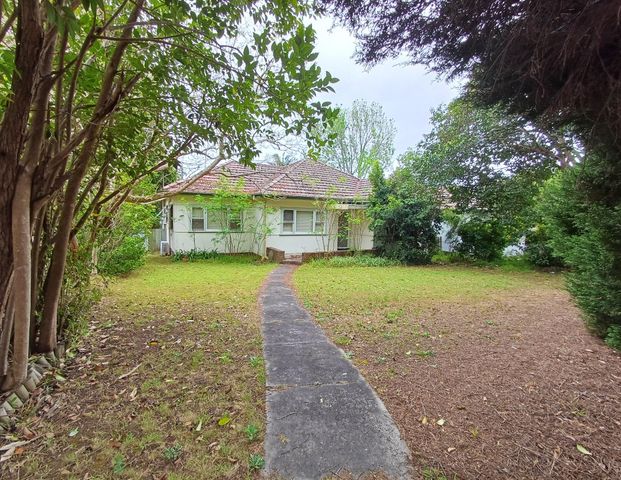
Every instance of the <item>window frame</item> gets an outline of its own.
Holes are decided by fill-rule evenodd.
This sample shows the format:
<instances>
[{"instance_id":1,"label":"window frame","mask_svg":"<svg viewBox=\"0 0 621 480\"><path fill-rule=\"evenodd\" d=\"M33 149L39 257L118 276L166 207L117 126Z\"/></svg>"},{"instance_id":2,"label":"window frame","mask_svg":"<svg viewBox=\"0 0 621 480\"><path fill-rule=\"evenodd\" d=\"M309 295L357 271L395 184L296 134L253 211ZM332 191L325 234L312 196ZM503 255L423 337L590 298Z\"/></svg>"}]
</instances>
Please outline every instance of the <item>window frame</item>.
<instances>
[{"instance_id":1,"label":"window frame","mask_svg":"<svg viewBox=\"0 0 621 480\"><path fill-rule=\"evenodd\" d=\"M221 227L219 228L209 228L209 209L210 208L198 205L190 205L190 233L217 233L227 231L227 229ZM231 220L230 215L231 207L226 207L226 216L225 221L229 232L234 233L243 233L244 214L242 210L239 216L239 223L238 228L231 228ZM193 225L194 215L193 217L194 209L203 209L203 230L194 230Z\"/></svg>"},{"instance_id":2,"label":"window frame","mask_svg":"<svg viewBox=\"0 0 621 480\"><path fill-rule=\"evenodd\" d=\"M280 235L325 235L327 222L326 219L327 216L324 212L324 217L323 221L318 221L322 214L320 211L308 208L281 208L280 223ZM297 232L297 211L306 212L313 212L312 226L312 230L307 232ZM285 217L285 211L293 211L293 220L285 222L284 215ZM292 231L285 231L284 228L285 223L292 226ZM324 227L320 230L317 230L316 227L319 222Z\"/></svg>"},{"instance_id":3,"label":"window frame","mask_svg":"<svg viewBox=\"0 0 621 480\"><path fill-rule=\"evenodd\" d=\"M207 231L205 227L207 226L207 219L206 210L203 206L193 205L190 208L190 233L198 233ZM200 229L194 229L194 209L202 209L203 213L203 228L199 230ZM196 220L200 220L198 217Z\"/></svg>"}]
</instances>

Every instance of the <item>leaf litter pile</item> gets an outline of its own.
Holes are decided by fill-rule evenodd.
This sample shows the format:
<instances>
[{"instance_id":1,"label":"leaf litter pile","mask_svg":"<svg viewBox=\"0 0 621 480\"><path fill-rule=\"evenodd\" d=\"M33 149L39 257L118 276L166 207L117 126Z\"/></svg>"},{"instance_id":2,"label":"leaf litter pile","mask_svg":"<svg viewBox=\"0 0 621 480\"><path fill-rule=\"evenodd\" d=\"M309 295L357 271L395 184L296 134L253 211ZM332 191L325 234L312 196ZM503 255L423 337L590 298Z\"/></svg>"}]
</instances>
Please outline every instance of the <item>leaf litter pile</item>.
<instances>
[{"instance_id":1,"label":"leaf litter pile","mask_svg":"<svg viewBox=\"0 0 621 480\"><path fill-rule=\"evenodd\" d=\"M621 356L589 333L562 285L562 278L548 273L513 273L483 269L446 267L374 269L348 268L334 269L304 266L293 277L300 296L335 343L341 347L375 389L391 413L412 453L417 477L427 480L460 479L621 479Z\"/></svg>"},{"instance_id":2,"label":"leaf litter pile","mask_svg":"<svg viewBox=\"0 0 621 480\"><path fill-rule=\"evenodd\" d=\"M263 464L264 406L264 372L260 326L256 298L261 282L274 265L255 265L252 259L242 257L234 261L211 261L192 263L172 263L167 259L151 259L146 267L112 285L92 314L89 333L77 349L71 352L62 376L50 374L49 387L28 405L30 411L0 444L13 445L11 450L0 451L7 457L0 465L0 477L27 479L49 478L86 479L123 478L156 480L235 478L256 478Z\"/></svg>"}]
</instances>

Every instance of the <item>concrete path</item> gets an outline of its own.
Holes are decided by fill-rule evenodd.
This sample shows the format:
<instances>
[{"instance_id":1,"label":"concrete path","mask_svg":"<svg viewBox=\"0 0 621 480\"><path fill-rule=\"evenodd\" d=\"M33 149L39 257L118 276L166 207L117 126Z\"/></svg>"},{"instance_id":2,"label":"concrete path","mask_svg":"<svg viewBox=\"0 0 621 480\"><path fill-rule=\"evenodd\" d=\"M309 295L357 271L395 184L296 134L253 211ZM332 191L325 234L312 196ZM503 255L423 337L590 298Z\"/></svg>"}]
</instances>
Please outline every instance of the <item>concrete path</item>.
<instances>
[{"instance_id":1,"label":"concrete path","mask_svg":"<svg viewBox=\"0 0 621 480\"><path fill-rule=\"evenodd\" d=\"M330 342L305 309L300 306L288 283L295 266L281 265L268 277L260 298L263 316L264 350L267 374L267 432L265 441L266 475L278 475L287 479L318 479L347 471L357 478L364 473L383 472L391 479L410 479L409 453L394 423L381 401L357 370L344 356L343 352Z\"/></svg>"}]
</instances>

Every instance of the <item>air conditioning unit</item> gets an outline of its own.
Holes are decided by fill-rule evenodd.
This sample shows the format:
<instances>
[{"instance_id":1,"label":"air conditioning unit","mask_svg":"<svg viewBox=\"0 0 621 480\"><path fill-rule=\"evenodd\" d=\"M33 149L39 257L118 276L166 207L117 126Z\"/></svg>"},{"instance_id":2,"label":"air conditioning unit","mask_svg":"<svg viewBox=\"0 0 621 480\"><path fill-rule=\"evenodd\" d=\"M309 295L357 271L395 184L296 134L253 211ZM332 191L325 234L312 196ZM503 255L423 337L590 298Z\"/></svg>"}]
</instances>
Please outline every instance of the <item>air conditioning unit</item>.
<instances>
[{"instance_id":1,"label":"air conditioning unit","mask_svg":"<svg viewBox=\"0 0 621 480\"><path fill-rule=\"evenodd\" d=\"M170 255L170 246L168 241L161 241L160 244L160 254L161 256L165 256Z\"/></svg>"}]
</instances>

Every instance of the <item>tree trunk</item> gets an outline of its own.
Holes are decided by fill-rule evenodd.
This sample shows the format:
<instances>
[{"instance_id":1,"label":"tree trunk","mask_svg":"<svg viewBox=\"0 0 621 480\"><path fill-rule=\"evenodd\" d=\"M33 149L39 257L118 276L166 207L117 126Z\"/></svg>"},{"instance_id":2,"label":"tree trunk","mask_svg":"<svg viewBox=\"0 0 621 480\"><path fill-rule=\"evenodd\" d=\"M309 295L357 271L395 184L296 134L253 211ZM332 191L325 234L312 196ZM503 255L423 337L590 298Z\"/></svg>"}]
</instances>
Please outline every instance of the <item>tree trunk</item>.
<instances>
[{"instance_id":1,"label":"tree trunk","mask_svg":"<svg viewBox=\"0 0 621 480\"><path fill-rule=\"evenodd\" d=\"M0 377L4 377L8 370L8 360L11 338L13 330L13 309L12 294L9 294L4 303L0 305L0 318L4 318L3 327L0 336ZM12 280L12 276L9 282L8 291L11 292Z\"/></svg>"},{"instance_id":2,"label":"tree trunk","mask_svg":"<svg viewBox=\"0 0 621 480\"><path fill-rule=\"evenodd\" d=\"M12 77L11 88L12 96L7 105L0 128L0 303L4 303L9 294L9 280L13 272L12 218L13 199L19 171L19 158L24 144L25 132L35 89L40 58L44 37L38 0L24 0L17 3L17 17L15 69ZM5 325L6 318L0 317L0 321Z\"/></svg>"},{"instance_id":3,"label":"tree trunk","mask_svg":"<svg viewBox=\"0 0 621 480\"><path fill-rule=\"evenodd\" d=\"M13 270L12 298L13 310L13 342L12 363L4 379L2 386L3 391L15 388L26 379L30 344L29 343L31 303L31 236L30 210L32 179L32 172L26 169L20 173L16 187L12 207ZM12 312L7 312L10 316Z\"/></svg>"},{"instance_id":4,"label":"tree trunk","mask_svg":"<svg viewBox=\"0 0 621 480\"><path fill-rule=\"evenodd\" d=\"M106 67L103 78L98 100L93 113L93 119L99 119L90 123L83 147L74 163L73 170L66 189L54 245L44 293L43 313L37 349L40 352L52 352L57 345L58 308L63 280L68 248L80 185L95 152L98 139L106 113L112 113L115 107L113 97L114 81L126 48L129 44L134 26L145 0L137 0L124 28L114 51Z\"/></svg>"}]
</instances>

